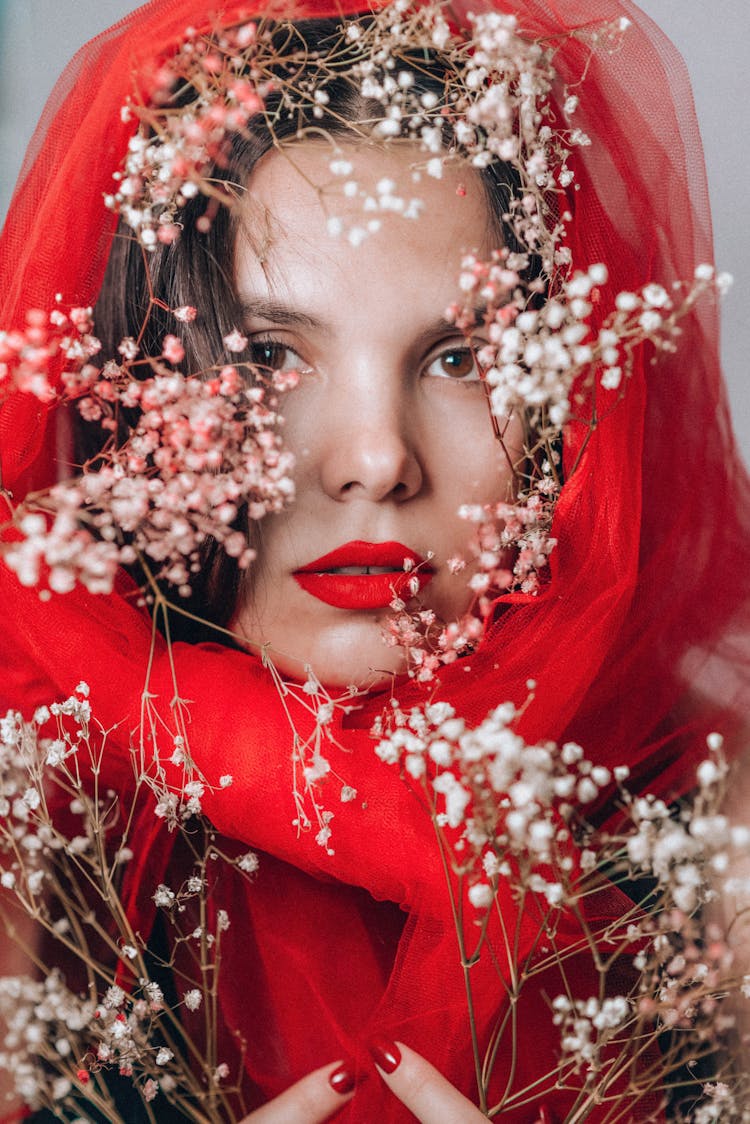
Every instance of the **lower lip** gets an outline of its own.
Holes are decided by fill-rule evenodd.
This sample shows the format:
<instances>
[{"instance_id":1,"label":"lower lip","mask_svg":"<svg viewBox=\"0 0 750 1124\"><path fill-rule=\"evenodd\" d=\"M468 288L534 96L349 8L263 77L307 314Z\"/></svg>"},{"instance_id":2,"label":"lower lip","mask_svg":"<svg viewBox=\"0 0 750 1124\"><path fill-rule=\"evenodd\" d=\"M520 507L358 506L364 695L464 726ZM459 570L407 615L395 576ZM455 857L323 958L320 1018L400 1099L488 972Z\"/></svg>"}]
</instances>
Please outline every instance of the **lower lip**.
<instances>
[{"instance_id":1,"label":"lower lip","mask_svg":"<svg viewBox=\"0 0 750 1124\"><path fill-rule=\"evenodd\" d=\"M336 608L351 610L361 610L385 608L397 597L406 600L415 595L410 584L416 581L420 591L434 577L431 571L421 569L413 573L401 572L378 574L349 575L321 572L295 572L293 576L302 589L326 604Z\"/></svg>"}]
</instances>

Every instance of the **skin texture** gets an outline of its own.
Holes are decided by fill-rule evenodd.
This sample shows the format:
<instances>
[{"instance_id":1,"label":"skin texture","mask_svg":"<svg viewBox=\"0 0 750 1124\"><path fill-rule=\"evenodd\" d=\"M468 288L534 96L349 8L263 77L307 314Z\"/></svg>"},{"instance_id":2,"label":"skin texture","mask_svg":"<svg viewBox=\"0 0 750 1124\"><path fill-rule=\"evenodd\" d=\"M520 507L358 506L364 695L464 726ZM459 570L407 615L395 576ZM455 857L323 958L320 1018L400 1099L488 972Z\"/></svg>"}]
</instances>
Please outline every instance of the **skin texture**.
<instances>
[{"instance_id":1,"label":"skin texture","mask_svg":"<svg viewBox=\"0 0 750 1124\"><path fill-rule=\"evenodd\" d=\"M399 542L430 559L437 573L420 598L443 621L453 620L469 607L468 569L456 576L445 565L452 556L465 556L470 527L457 513L460 505L497 502L513 496L511 464L521 458L522 424L513 418L505 426L505 451L493 434L483 387L464 336L444 320L445 309L459 296L457 280L464 251L488 252L497 245L480 180L470 169L446 167L442 179L412 176L419 153L408 143L384 151L372 145L345 146L343 154L353 167L346 177L332 175L330 147L308 141L264 156L252 174L241 215L235 258L236 287L248 311L243 328L263 360L281 369L300 369L302 379L283 401L285 442L297 458L295 503L285 513L264 520L253 586L237 611L232 626L251 645L267 645L280 671L302 678L307 664L327 686L369 686L404 668L402 651L383 644L383 625L388 609L346 610L326 605L297 585L292 572L349 541ZM354 248L346 233L369 220L361 195L345 195L347 179L373 198L384 177L396 183L393 195L423 201L416 220L390 211L377 214L381 227ZM326 225L331 215L343 220L344 234L334 237ZM272 302L289 313L267 308Z\"/></svg>"}]
</instances>

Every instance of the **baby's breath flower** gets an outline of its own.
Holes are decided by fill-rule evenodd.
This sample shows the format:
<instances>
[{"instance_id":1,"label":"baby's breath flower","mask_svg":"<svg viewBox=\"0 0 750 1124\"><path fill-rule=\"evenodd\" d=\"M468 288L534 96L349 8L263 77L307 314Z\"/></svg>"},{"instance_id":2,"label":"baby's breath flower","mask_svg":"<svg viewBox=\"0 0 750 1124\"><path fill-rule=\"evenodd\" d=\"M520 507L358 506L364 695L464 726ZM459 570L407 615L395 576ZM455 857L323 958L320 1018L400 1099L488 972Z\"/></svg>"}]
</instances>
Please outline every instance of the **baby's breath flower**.
<instances>
[{"instance_id":1,"label":"baby's breath flower","mask_svg":"<svg viewBox=\"0 0 750 1124\"><path fill-rule=\"evenodd\" d=\"M236 329L224 337L223 341L225 346L228 351L236 353L241 353L247 346L248 342L247 338Z\"/></svg>"},{"instance_id":2,"label":"baby's breath flower","mask_svg":"<svg viewBox=\"0 0 750 1124\"><path fill-rule=\"evenodd\" d=\"M198 1010L202 1002L202 995L199 989L195 988L188 991L184 994L184 1003L188 1010L193 1011Z\"/></svg>"},{"instance_id":3,"label":"baby's breath flower","mask_svg":"<svg viewBox=\"0 0 750 1124\"><path fill-rule=\"evenodd\" d=\"M476 910L485 910L490 907L494 899L494 892L491 887L486 883L479 882L472 885L468 891L468 897L471 904Z\"/></svg>"},{"instance_id":4,"label":"baby's breath flower","mask_svg":"<svg viewBox=\"0 0 750 1124\"><path fill-rule=\"evenodd\" d=\"M239 868L244 872L250 874L255 873L258 869L260 864L258 856L255 852L249 851L239 857L236 861Z\"/></svg>"},{"instance_id":5,"label":"baby's breath flower","mask_svg":"<svg viewBox=\"0 0 750 1124\"><path fill-rule=\"evenodd\" d=\"M155 904L160 908L169 908L175 903L175 894L167 885L160 884L152 897Z\"/></svg>"}]
</instances>

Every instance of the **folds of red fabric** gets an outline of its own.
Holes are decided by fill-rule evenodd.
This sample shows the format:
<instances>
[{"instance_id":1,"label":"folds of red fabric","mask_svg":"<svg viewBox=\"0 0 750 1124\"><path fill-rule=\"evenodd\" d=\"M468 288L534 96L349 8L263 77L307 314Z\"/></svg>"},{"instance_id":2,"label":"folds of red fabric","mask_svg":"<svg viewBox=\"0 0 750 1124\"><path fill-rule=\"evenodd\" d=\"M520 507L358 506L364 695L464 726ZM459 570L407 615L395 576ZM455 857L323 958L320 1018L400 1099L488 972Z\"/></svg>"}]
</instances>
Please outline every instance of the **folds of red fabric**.
<instances>
[{"instance_id":1,"label":"folds of red fabric","mask_svg":"<svg viewBox=\"0 0 750 1124\"><path fill-rule=\"evenodd\" d=\"M149 768L156 748L170 783L178 790L184 777L169 761L177 682L192 757L209 786L202 805L215 828L230 840L261 851L260 870L252 884L226 869L212 892L212 909L225 908L232 920L224 944L225 970L221 978L222 1042L230 1057L243 1039L250 1102L261 1103L312 1068L344 1054L367 1066L366 1042L377 1032L408 1041L470 1096L474 1083L465 987L447 885L429 815L413 789L376 757L368 730L339 728L328 752L333 771L357 789L357 800L336 805L330 851L316 844L313 831L299 834L293 826L292 736L287 708L301 731L311 720L288 696L283 704L271 677L253 657L218 646L175 644L170 651L132 599L136 589L123 577L118 593L102 599L80 590L39 603L38 590L23 588L3 564L0 575L5 625L15 642L7 648L2 687L3 708L22 697L29 713L37 705L67 696L82 678L88 683L94 717L108 733L102 779L126 796L136 768ZM594 993L598 984L587 951L566 964L565 979L553 966L517 999L519 1055L501 1050L492 1091L498 1095L513 1068L514 1088L539 1082L547 1104L564 1114L575 1094L551 1091L543 1075L554 1068L557 1045L547 1000L567 987L583 997ZM532 906L521 917L509 888L501 884L499 903L505 929L516 934L512 966L499 925L491 926L484 956L470 969L476 1022L483 1040L506 1010L514 969L548 952L539 941L540 916ZM135 929L147 932L154 919L152 876L182 879L179 857L169 855L175 838L164 830L139 835L150 853L134 858L134 873L147 868L149 897L142 897L137 872L130 893ZM407 1121L409 1116L370 1073L348 1115L353 1120ZM557 947L569 950L580 938L580 929L563 914L557 924ZM161 731L156 745L142 711L145 690ZM509 1113L507 1119L528 1122L537 1110L525 1106ZM466 921L467 943L476 938L475 921ZM221 789L218 779L231 769L233 784ZM533 1039L539 1053L532 1055L523 1045Z\"/></svg>"}]
</instances>

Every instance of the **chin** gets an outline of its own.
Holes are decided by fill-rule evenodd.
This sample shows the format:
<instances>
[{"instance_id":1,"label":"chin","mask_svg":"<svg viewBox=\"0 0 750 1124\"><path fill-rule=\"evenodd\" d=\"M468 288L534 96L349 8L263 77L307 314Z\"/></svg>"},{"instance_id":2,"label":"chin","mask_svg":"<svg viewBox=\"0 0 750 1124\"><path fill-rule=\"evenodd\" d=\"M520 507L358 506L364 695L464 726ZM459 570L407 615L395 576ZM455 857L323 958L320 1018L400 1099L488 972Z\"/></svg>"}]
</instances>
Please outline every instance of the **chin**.
<instances>
[{"instance_id":1,"label":"chin","mask_svg":"<svg viewBox=\"0 0 750 1124\"><path fill-rule=\"evenodd\" d=\"M389 646L383 641L381 624L357 626L333 630L331 634L324 630L320 632L306 646L300 636L295 637L296 643L282 643L280 638L268 637L265 646L269 657L278 671L286 677L301 681L305 681L309 669L325 688L343 689L351 687L366 691L382 687L406 672L406 659L402 648Z\"/></svg>"}]
</instances>

